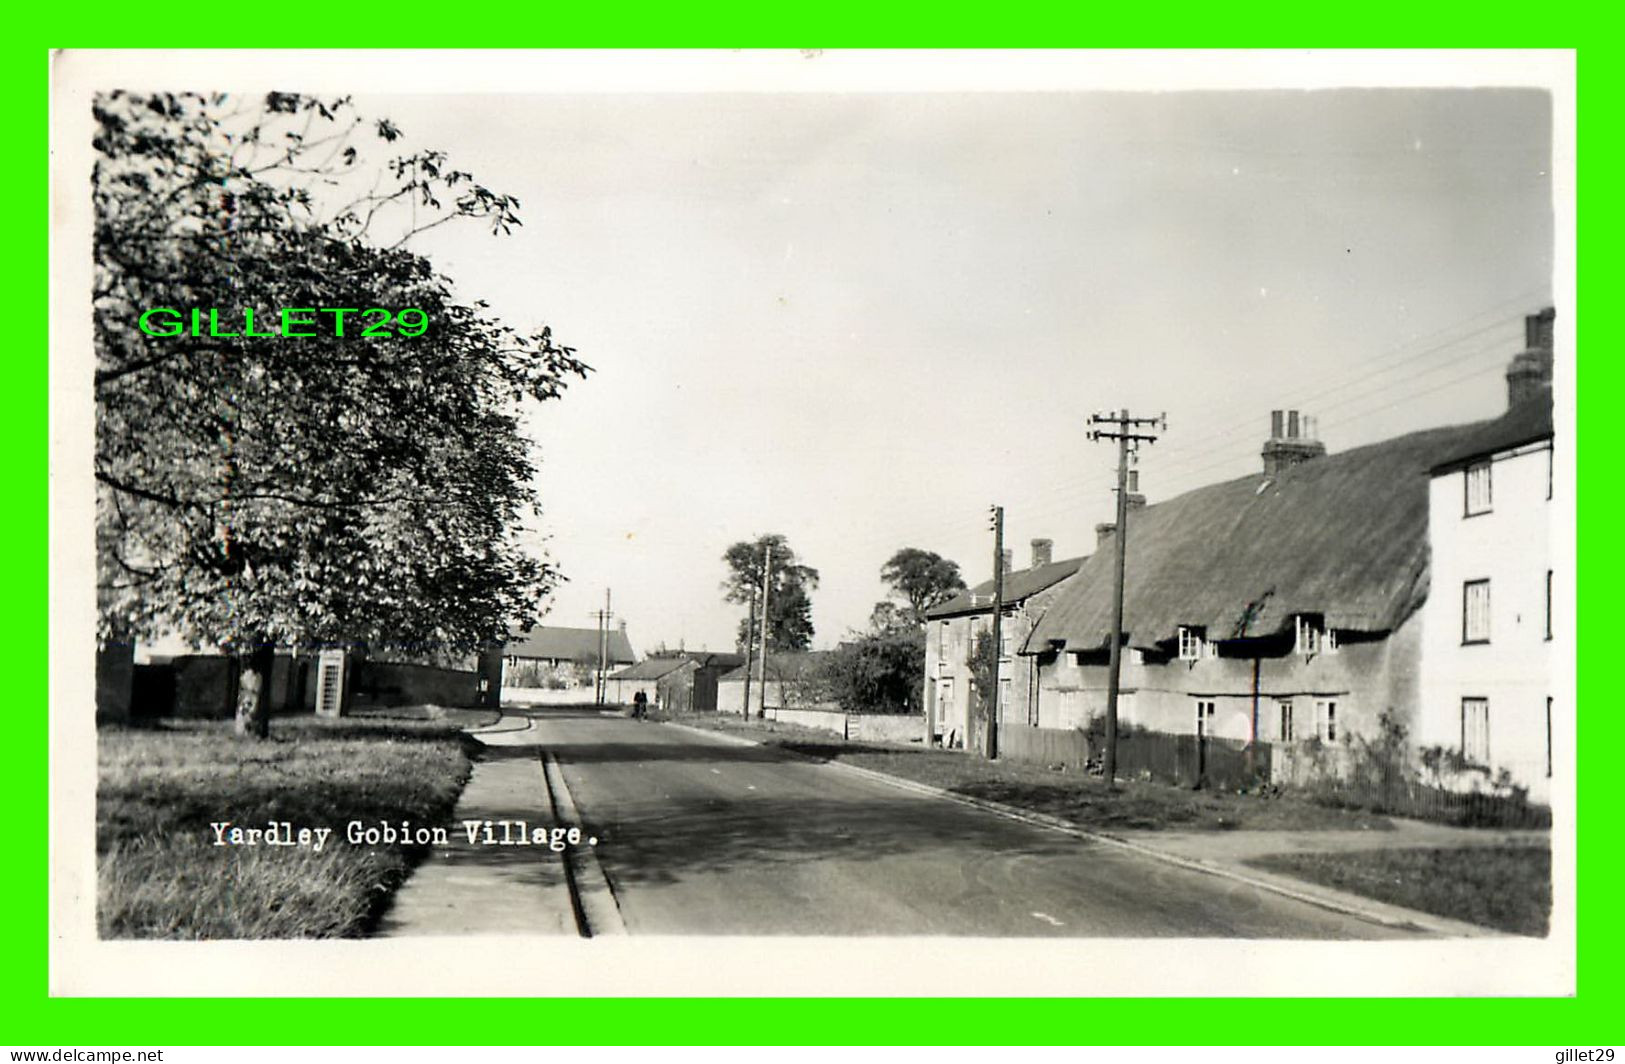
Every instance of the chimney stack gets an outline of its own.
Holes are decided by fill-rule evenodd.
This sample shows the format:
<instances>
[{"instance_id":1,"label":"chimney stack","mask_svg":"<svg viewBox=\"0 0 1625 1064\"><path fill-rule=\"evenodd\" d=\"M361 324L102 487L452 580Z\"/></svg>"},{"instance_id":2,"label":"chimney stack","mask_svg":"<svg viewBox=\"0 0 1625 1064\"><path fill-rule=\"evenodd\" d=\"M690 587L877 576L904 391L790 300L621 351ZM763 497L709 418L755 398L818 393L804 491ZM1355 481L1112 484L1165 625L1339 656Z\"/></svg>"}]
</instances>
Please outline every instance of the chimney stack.
<instances>
[{"instance_id":1,"label":"chimney stack","mask_svg":"<svg viewBox=\"0 0 1625 1064\"><path fill-rule=\"evenodd\" d=\"M1031 564L1034 569L1051 563L1053 551L1053 540L1046 538L1036 538L1031 540Z\"/></svg>"},{"instance_id":2,"label":"chimney stack","mask_svg":"<svg viewBox=\"0 0 1625 1064\"><path fill-rule=\"evenodd\" d=\"M1001 562L1003 575L1007 576L1013 571L1013 549L1007 548L1002 551Z\"/></svg>"},{"instance_id":3,"label":"chimney stack","mask_svg":"<svg viewBox=\"0 0 1625 1064\"><path fill-rule=\"evenodd\" d=\"M1288 468L1324 455L1326 451L1324 444L1313 437L1310 428L1314 420L1306 415L1301 418L1297 410L1285 411L1276 410L1271 412L1271 435L1261 451L1265 474L1273 477Z\"/></svg>"},{"instance_id":4,"label":"chimney stack","mask_svg":"<svg viewBox=\"0 0 1625 1064\"><path fill-rule=\"evenodd\" d=\"M1553 363L1553 326L1556 309L1549 307L1538 313L1525 317L1526 349L1512 359L1506 372L1509 409L1529 400L1540 397L1551 386Z\"/></svg>"},{"instance_id":5,"label":"chimney stack","mask_svg":"<svg viewBox=\"0 0 1625 1064\"><path fill-rule=\"evenodd\" d=\"M1131 469L1127 471L1128 485L1128 491L1126 497L1126 507L1130 510L1142 509L1146 504L1146 499L1139 491L1137 469Z\"/></svg>"},{"instance_id":6,"label":"chimney stack","mask_svg":"<svg viewBox=\"0 0 1625 1064\"><path fill-rule=\"evenodd\" d=\"M627 621L623 618L618 620L618 629L621 634L625 635L627 631Z\"/></svg>"},{"instance_id":7,"label":"chimney stack","mask_svg":"<svg viewBox=\"0 0 1625 1064\"><path fill-rule=\"evenodd\" d=\"M1098 523L1095 527L1097 539L1097 549L1104 549L1107 543L1115 531L1115 522Z\"/></svg>"}]
</instances>

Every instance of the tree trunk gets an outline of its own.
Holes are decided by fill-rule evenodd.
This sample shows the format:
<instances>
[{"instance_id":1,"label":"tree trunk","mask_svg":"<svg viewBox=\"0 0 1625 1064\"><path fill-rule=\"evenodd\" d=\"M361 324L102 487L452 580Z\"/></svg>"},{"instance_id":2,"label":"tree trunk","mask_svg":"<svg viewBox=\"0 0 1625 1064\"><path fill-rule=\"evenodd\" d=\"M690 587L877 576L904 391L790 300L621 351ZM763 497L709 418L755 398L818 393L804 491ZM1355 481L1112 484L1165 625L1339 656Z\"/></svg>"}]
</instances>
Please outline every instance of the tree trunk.
<instances>
[{"instance_id":1,"label":"tree trunk","mask_svg":"<svg viewBox=\"0 0 1625 1064\"><path fill-rule=\"evenodd\" d=\"M267 738L269 731L269 705L270 681L274 658L274 647L265 639L255 639L248 650L238 654L238 686L236 703L235 732L239 737Z\"/></svg>"}]
</instances>

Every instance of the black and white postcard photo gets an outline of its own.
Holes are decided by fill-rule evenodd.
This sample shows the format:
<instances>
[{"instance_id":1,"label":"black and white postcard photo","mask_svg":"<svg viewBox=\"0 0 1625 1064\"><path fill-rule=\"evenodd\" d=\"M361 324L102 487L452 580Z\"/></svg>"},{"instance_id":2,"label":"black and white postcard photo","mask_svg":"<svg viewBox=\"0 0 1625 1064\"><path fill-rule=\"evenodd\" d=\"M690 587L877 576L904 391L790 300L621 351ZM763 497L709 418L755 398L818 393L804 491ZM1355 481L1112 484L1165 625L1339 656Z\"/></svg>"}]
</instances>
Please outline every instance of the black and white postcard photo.
<instances>
[{"instance_id":1,"label":"black and white postcard photo","mask_svg":"<svg viewBox=\"0 0 1625 1064\"><path fill-rule=\"evenodd\" d=\"M1574 64L1572 53L612 52L67 52L52 69L52 993L75 995L1551 996L1575 992Z\"/></svg>"}]
</instances>

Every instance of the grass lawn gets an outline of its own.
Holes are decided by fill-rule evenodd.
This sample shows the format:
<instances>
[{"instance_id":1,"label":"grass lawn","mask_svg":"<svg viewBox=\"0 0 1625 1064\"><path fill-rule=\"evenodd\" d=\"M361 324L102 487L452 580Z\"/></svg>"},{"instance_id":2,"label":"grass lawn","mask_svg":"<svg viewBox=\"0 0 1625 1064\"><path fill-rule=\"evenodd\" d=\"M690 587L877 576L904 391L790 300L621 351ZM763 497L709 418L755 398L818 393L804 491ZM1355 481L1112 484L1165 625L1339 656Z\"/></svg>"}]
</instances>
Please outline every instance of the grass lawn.
<instances>
[{"instance_id":1,"label":"grass lawn","mask_svg":"<svg viewBox=\"0 0 1625 1064\"><path fill-rule=\"evenodd\" d=\"M1291 796L1269 797L1184 789L1155 783L1123 781L1114 793L1099 778L1017 762L988 762L962 751L929 749L917 744L851 743L826 732L770 721L748 723L737 717L696 714L664 719L749 736L812 757L855 765L963 794L1055 816L1087 828L1103 830L1392 830L1388 818L1363 811L1329 807Z\"/></svg>"},{"instance_id":2,"label":"grass lawn","mask_svg":"<svg viewBox=\"0 0 1625 1064\"><path fill-rule=\"evenodd\" d=\"M1550 849L1544 846L1480 847L1457 849L1411 849L1331 854L1285 854L1256 859L1248 864L1405 907L1518 934L1544 937L1547 933L1551 902Z\"/></svg>"},{"instance_id":3,"label":"grass lawn","mask_svg":"<svg viewBox=\"0 0 1625 1064\"><path fill-rule=\"evenodd\" d=\"M472 768L458 726L477 719L458 712L399 711L391 718L274 717L269 741L238 741L229 722L176 721L149 728L104 728L98 736L99 780L97 797L98 925L102 938L309 938L363 935L423 851L408 847L350 845L343 836L347 821L436 824L446 821ZM211 821L254 827L288 820L294 828L333 828L319 854L310 847L216 846Z\"/></svg>"}]
</instances>

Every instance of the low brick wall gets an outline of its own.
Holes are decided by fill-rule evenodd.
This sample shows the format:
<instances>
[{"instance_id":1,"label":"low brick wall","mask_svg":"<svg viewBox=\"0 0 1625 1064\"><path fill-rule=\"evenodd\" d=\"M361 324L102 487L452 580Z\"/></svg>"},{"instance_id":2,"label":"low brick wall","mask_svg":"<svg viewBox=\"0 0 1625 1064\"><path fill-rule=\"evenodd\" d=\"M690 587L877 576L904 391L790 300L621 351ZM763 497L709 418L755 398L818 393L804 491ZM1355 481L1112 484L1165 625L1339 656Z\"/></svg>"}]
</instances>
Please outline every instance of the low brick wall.
<instances>
[{"instance_id":1,"label":"low brick wall","mask_svg":"<svg viewBox=\"0 0 1625 1064\"><path fill-rule=\"evenodd\" d=\"M352 663L355 673L352 700L355 705L394 706L430 703L451 707L472 706L478 702L478 676L476 672L400 663L361 661Z\"/></svg>"},{"instance_id":2,"label":"low brick wall","mask_svg":"<svg viewBox=\"0 0 1625 1064\"><path fill-rule=\"evenodd\" d=\"M883 742L923 742L926 728L925 715L877 714L852 714L847 716L847 739Z\"/></svg>"},{"instance_id":3,"label":"low brick wall","mask_svg":"<svg viewBox=\"0 0 1625 1064\"><path fill-rule=\"evenodd\" d=\"M1070 769L1084 770L1089 757L1089 744L1084 733L1077 729L1042 728L1019 724L1006 723L999 730L999 757L1005 759L1048 766L1061 764Z\"/></svg>"},{"instance_id":4,"label":"low brick wall","mask_svg":"<svg viewBox=\"0 0 1625 1064\"><path fill-rule=\"evenodd\" d=\"M847 715L839 711L800 709L788 709L769 706L765 713L766 719L779 721L804 727L828 731L843 737L847 734L846 727Z\"/></svg>"}]
</instances>

